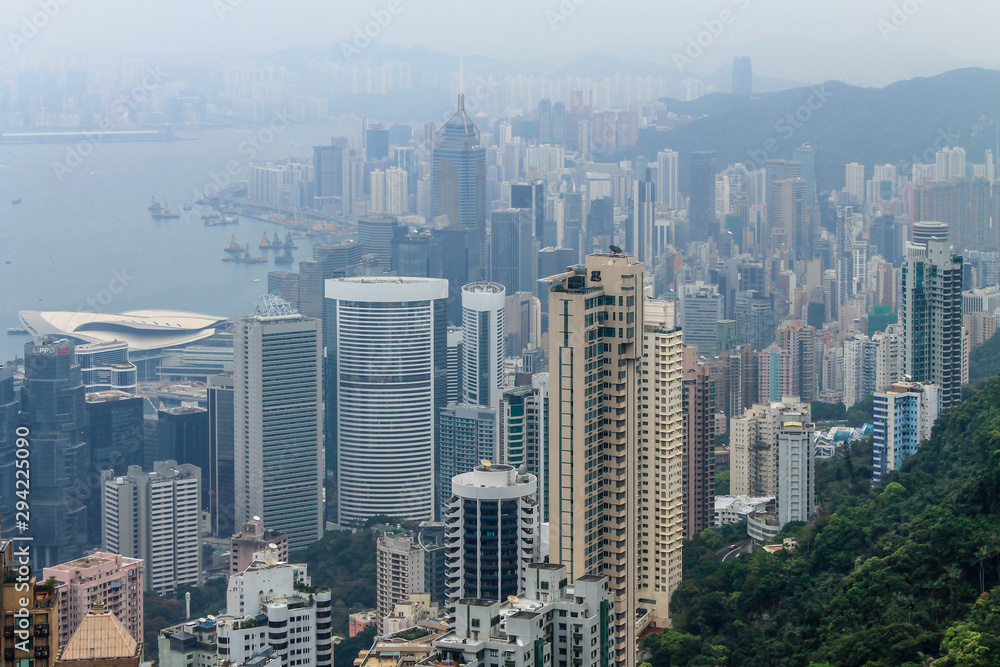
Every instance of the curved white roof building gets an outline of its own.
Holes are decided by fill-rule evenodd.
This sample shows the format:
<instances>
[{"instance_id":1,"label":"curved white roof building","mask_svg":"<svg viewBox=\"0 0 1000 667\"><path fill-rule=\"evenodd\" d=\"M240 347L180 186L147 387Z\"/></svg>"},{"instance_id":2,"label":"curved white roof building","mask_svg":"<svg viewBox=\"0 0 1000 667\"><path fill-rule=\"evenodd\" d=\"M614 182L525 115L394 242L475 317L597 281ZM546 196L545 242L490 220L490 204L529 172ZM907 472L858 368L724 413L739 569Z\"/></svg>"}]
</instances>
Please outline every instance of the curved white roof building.
<instances>
[{"instance_id":1,"label":"curved white roof building","mask_svg":"<svg viewBox=\"0 0 1000 667\"><path fill-rule=\"evenodd\" d=\"M85 343L100 343L118 340L127 342L131 351L148 351L185 345L211 337L229 318L175 310L135 310L119 314L64 311L21 311L18 317L33 336L51 334L71 337Z\"/></svg>"}]
</instances>

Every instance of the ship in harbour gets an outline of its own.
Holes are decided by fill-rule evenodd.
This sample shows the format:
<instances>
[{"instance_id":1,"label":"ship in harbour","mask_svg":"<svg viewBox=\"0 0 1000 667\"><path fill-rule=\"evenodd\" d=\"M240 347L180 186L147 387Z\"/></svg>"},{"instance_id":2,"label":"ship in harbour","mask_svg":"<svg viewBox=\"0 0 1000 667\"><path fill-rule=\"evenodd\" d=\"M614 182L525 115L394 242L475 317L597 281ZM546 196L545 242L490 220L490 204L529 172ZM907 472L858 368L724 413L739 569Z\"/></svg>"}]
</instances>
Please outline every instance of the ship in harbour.
<instances>
[{"instance_id":1,"label":"ship in harbour","mask_svg":"<svg viewBox=\"0 0 1000 667\"><path fill-rule=\"evenodd\" d=\"M169 206L165 200L163 207L152 213L151 216L154 220L179 219L180 215L171 212Z\"/></svg>"},{"instance_id":2,"label":"ship in harbour","mask_svg":"<svg viewBox=\"0 0 1000 667\"><path fill-rule=\"evenodd\" d=\"M266 257L253 257L250 252L249 243L237 253L222 258L222 261L227 262L232 262L246 264L264 263L268 261Z\"/></svg>"}]
</instances>

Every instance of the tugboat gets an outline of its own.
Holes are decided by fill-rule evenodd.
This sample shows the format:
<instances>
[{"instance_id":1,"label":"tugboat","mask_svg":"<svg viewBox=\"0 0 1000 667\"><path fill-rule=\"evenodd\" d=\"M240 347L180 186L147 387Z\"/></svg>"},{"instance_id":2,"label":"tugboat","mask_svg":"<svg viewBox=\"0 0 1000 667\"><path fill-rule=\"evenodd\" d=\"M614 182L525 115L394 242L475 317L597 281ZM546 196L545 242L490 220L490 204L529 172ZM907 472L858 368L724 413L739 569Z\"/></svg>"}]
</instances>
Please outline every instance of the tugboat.
<instances>
[{"instance_id":1,"label":"tugboat","mask_svg":"<svg viewBox=\"0 0 1000 667\"><path fill-rule=\"evenodd\" d=\"M175 214L170 212L169 205L165 202L163 207L160 211L153 213L151 217L155 220L176 219L180 218L180 214Z\"/></svg>"},{"instance_id":2,"label":"tugboat","mask_svg":"<svg viewBox=\"0 0 1000 667\"><path fill-rule=\"evenodd\" d=\"M12 206L13 205L18 205L22 203L22 199L20 198L18 198L11 201Z\"/></svg>"}]
</instances>

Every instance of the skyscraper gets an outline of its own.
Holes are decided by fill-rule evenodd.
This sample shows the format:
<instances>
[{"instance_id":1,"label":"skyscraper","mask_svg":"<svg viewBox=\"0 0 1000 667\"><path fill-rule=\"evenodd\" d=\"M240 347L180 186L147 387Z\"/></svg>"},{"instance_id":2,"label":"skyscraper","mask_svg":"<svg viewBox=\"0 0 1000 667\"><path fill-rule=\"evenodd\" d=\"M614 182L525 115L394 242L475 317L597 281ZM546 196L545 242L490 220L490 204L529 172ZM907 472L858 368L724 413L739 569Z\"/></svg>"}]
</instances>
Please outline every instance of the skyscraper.
<instances>
[{"instance_id":1,"label":"skyscraper","mask_svg":"<svg viewBox=\"0 0 1000 667\"><path fill-rule=\"evenodd\" d=\"M962 352L962 287L963 257L952 252L951 246L947 241L932 239L926 242L926 256L911 256L904 261L902 269L902 318L904 337L904 372L912 381L935 384L940 388L940 406L942 411L955 407L961 400Z\"/></svg>"},{"instance_id":2,"label":"skyscraper","mask_svg":"<svg viewBox=\"0 0 1000 667\"><path fill-rule=\"evenodd\" d=\"M330 406L327 428L332 429L338 453L339 522L345 524L380 514L407 520L426 519L434 514L434 453L437 419L447 399L447 281L425 278L361 277L327 281L327 353L330 360L327 400Z\"/></svg>"},{"instance_id":3,"label":"skyscraper","mask_svg":"<svg viewBox=\"0 0 1000 667\"><path fill-rule=\"evenodd\" d=\"M716 156L714 152L700 151L690 153L689 198L689 210L688 217L690 225L690 240L697 241L704 241L718 234L719 227L715 214L715 198Z\"/></svg>"},{"instance_id":4,"label":"skyscraper","mask_svg":"<svg viewBox=\"0 0 1000 667\"><path fill-rule=\"evenodd\" d=\"M522 591L526 583L527 566L539 559L541 546L536 478L531 474L520 472L508 465L484 462L470 471L457 476L452 480L451 496L445 514L447 552L456 556L447 560L448 603L452 607L461 599L503 600Z\"/></svg>"},{"instance_id":5,"label":"skyscraper","mask_svg":"<svg viewBox=\"0 0 1000 667\"><path fill-rule=\"evenodd\" d=\"M90 447L89 474L99 476L102 470L114 469L115 474L125 475L130 465L142 465L144 460L144 446L143 419L144 399L121 391L106 391L86 394L87 429L87 441ZM88 502L88 527L90 544L99 544L101 539L101 506L98 495L94 494L94 502Z\"/></svg>"},{"instance_id":6,"label":"skyscraper","mask_svg":"<svg viewBox=\"0 0 1000 667\"><path fill-rule=\"evenodd\" d=\"M207 473L203 470L203 484L209 488L209 507L213 534L220 537L232 535L236 533L235 478L235 385L233 372L209 377L207 391L209 423L209 467Z\"/></svg>"},{"instance_id":7,"label":"skyscraper","mask_svg":"<svg viewBox=\"0 0 1000 667\"><path fill-rule=\"evenodd\" d=\"M864 205L865 201L865 169L864 165L857 163L848 163L845 167L845 172L846 188L851 200L851 204L860 207Z\"/></svg>"},{"instance_id":8,"label":"skyscraper","mask_svg":"<svg viewBox=\"0 0 1000 667\"><path fill-rule=\"evenodd\" d=\"M639 530L642 535L638 554L644 565L639 569L637 585L640 598L652 601L653 623L658 627L666 627L670 617L670 598L682 579L681 551L684 535L684 481L685 455L683 381L683 346L681 332L674 324L672 302L647 300L645 305L644 336L644 354L640 375L641 381L639 395L642 424L639 446Z\"/></svg>"},{"instance_id":9,"label":"skyscraper","mask_svg":"<svg viewBox=\"0 0 1000 667\"><path fill-rule=\"evenodd\" d=\"M371 215L358 218L358 239L363 247L364 253L372 254L378 257L379 264L387 271L391 268L392 258L392 242L395 237L399 223L395 217L386 215ZM334 276L323 276L327 279Z\"/></svg>"},{"instance_id":10,"label":"skyscraper","mask_svg":"<svg viewBox=\"0 0 1000 667\"><path fill-rule=\"evenodd\" d=\"M536 256L534 238L532 230L533 222L530 209L506 209L491 212L491 256L489 276L491 280L504 286L509 294L520 292L534 292L536 277Z\"/></svg>"},{"instance_id":11,"label":"skyscraper","mask_svg":"<svg viewBox=\"0 0 1000 667\"><path fill-rule=\"evenodd\" d=\"M468 240L469 274L460 284L482 279L483 275L485 254L483 247L485 240L486 149L480 145L480 133L465 109L464 93L458 97L458 109L437 134L437 142L432 154L432 217L446 216L450 225L469 229L473 232Z\"/></svg>"},{"instance_id":12,"label":"skyscraper","mask_svg":"<svg viewBox=\"0 0 1000 667\"><path fill-rule=\"evenodd\" d=\"M773 238L774 231L782 227L782 189L781 182L790 179L801 177L801 163L796 161L781 159L769 159L766 165L766 215L767 227L763 232L763 238L758 241L764 248L772 248Z\"/></svg>"},{"instance_id":13,"label":"skyscraper","mask_svg":"<svg viewBox=\"0 0 1000 667\"><path fill-rule=\"evenodd\" d=\"M811 423L811 406L793 397L783 397L781 401L756 405L746 410L742 416L731 420L730 427L731 459L731 494L755 497L772 497L778 494L778 466L779 448L778 433L780 425L785 422Z\"/></svg>"},{"instance_id":14,"label":"skyscraper","mask_svg":"<svg viewBox=\"0 0 1000 667\"><path fill-rule=\"evenodd\" d=\"M671 150L663 150L658 153L656 190L657 196L657 203L667 205L671 210L680 208L678 193L678 166L679 154Z\"/></svg>"},{"instance_id":15,"label":"skyscraper","mask_svg":"<svg viewBox=\"0 0 1000 667\"><path fill-rule=\"evenodd\" d=\"M337 205L343 208L343 202L348 190L347 179L349 156L346 139L333 139L330 146L314 146L314 156L313 161L315 178L314 193L314 200L319 209L329 205Z\"/></svg>"},{"instance_id":16,"label":"skyscraper","mask_svg":"<svg viewBox=\"0 0 1000 667\"><path fill-rule=\"evenodd\" d=\"M715 413L721 411L721 397L717 390L717 382L710 367L698 359L698 348L685 346L683 354L683 419L684 449L683 481L684 509L684 532L686 538L691 539L699 532L714 525L714 480L715 472L714 455L716 430L715 425Z\"/></svg>"},{"instance_id":17,"label":"skyscraper","mask_svg":"<svg viewBox=\"0 0 1000 667\"><path fill-rule=\"evenodd\" d=\"M545 221L545 185L542 180L511 184L511 190L510 201L512 209L528 209L534 222L533 227L533 233L536 240L543 246L556 246L555 229L546 230Z\"/></svg>"},{"instance_id":18,"label":"skyscraper","mask_svg":"<svg viewBox=\"0 0 1000 667\"><path fill-rule=\"evenodd\" d=\"M753 80L752 61L750 56L736 56L733 61L732 72L732 83L731 90L733 94L747 96L751 95L753 91Z\"/></svg>"},{"instance_id":19,"label":"skyscraper","mask_svg":"<svg viewBox=\"0 0 1000 667\"><path fill-rule=\"evenodd\" d=\"M500 458L501 462L526 471L537 478L541 518L543 522L548 522L547 491L548 470L547 461L548 421L548 374L533 374L532 385L509 389L503 393L500 409Z\"/></svg>"},{"instance_id":20,"label":"skyscraper","mask_svg":"<svg viewBox=\"0 0 1000 667\"><path fill-rule=\"evenodd\" d=\"M630 666L635 664L635 612L639 603L635 584L639 576L638 498L640 494L638 464L640 414L637 396L643 349L644 306L643 302L644 268L633 256L617 254L588 255L586 265L550 278L549 367L550 371L549 480L550 561L567 565L572 579L584 574L609 575L615 600L614 624L617 665ZM611 417L602 407L614 405ZM608 377L601 368L614 369Z\"/></svg>"},{"instance_id":21,"label":"skyscraper","mask_svg":"<svg viewBox=\"0 0 1000 667\"><path fill-rule=\"evenodd\" d=\"M7 518L7 522L2 526L5 536L15 525L11 519L16 511L15 505L17 498L15 491L16 472L16 451L17 429L19 425L19 397L14 388L14 364L0 365L0 518Z\"/></svg>"},{"instance_id":22,"label":"skyscraper","mask_svg":"<svg viewBox=\"0 0 1000 667\"><path fill-rule=\"evenodd\" d=\"M506 293L503 284L479 282L466 285L462 291L463 313L463 337L461 399L465 404L497 408L499 404L499 394L503 383L506 335L505 322Z\"/></svg>"},{"instance_id":23,"label":"skyscraper","mask_svg":"<svg viewBox=\"0 0 1000 667\"><path fill-rule=\"evenodd\" d=\"M347 267L358 264L367 250L361 242L354 240L331 244L318 244L313 246L313 259L300 262L299 267L300 274L298 283L299 303L299 312L306 316L318 319L323 318L323 292L325 280L344 275ZM378 245L373 252L378 252Z\"/></svg>"},{"instance_id":24,"label":"skyscraper","mask_svg":"<svg viewBox=\"0 0 1000 667\"><path fill-rule=\"evenodd\" d=\"M715 356L718 352L718 321L723 319L723 301L716 286L698 282L681 286L678 313L678 322L683 332L683 338L686 345L697 346L700 354L709 357Z\"/></svg>"},{"instance_id":25,"label":"skyscraper","mask_svg":"<svg viewBox=\"0 0 1000 667\"><path fill-rule=\"evenodd\" d=\"M159 409L157 415L157 424L158 452L154 460L174 460L178 462L197 466L203 473L209 469L209 415L205 408L184 406ZM203 477L201 507L209 506L209 494Z\"/></svg>"},{"instance_id":26,"label":"skyscraper","mask_svg":"<svg viewBox=\"0 0 1000 667\"><path fill-rule=\"evenodd\" d=\"M655 214L655 184L649 180L639 180L634 182L633 189L632 205L630 213L630 223L626 230L626 251L636 255L640 262L652 265L655 261L653 234Z\"/></svg>"},{"instance_id":27,"label":"skyscraper","mask_svg":"<svg viewBox=\"0 0 1000 667\"><path fill-rule=\"evenodd\" d=\"M52 336L43 336L25 345L25 375L21 393L21 423L30 433L31 493L30 533L33 538L32 566L36 569L66 561L79 556L86 548L88 535L87 502L99 502L94 489L88 485L90 449L86 439L85 389L80 368L74 357L74 344L71 340Z\"/></svg>"},{"instance_id":28,"label":"skyscraper","mask_svg":"<svg viewBox=\"0 0 1000 667\"><path fill-rule=\"evenodd\" d=\"M320 321L295 313L287 303L270 296L264 296L254 315L237 319L235 323L234 422L234 438L236 523L241 524L255 516L263 516L270 526L288 534L291 549L303 549L319 539L323 531L323 488L324 470L322 352Z\"/></svg>"}]
</instances>

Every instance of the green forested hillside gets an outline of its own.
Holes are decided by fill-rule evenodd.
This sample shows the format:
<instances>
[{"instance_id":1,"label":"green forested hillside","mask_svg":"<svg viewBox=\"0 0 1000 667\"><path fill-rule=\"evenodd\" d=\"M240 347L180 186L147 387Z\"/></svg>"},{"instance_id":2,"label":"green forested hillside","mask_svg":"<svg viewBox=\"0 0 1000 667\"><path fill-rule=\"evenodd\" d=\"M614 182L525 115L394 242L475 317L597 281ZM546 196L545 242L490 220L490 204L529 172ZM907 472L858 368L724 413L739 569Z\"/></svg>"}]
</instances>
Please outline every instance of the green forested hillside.
<instances>
[{"instance_id":1,"label":"green forested hillside","mask_svg":"<svg viewBox=\"0 0 1000 667\"><path fill-rule=\"evenodd\" d=\"M720 566L713 555L722 537L707 532L685 548L685 580L673 599L674 629L646 640L653 667L680 665L831 665L846 666L933 665L943 667L1000 665L1000 378L993 378L959 407L938 419L933 438L884 487L871 489L865 479L870 473L869 451L859 451L849 458L825 464L817 472L817 497L824 504L815 523L789 528L798 539L797 551L772 555L762 552Z\"/></svg>"}]
</instances>

